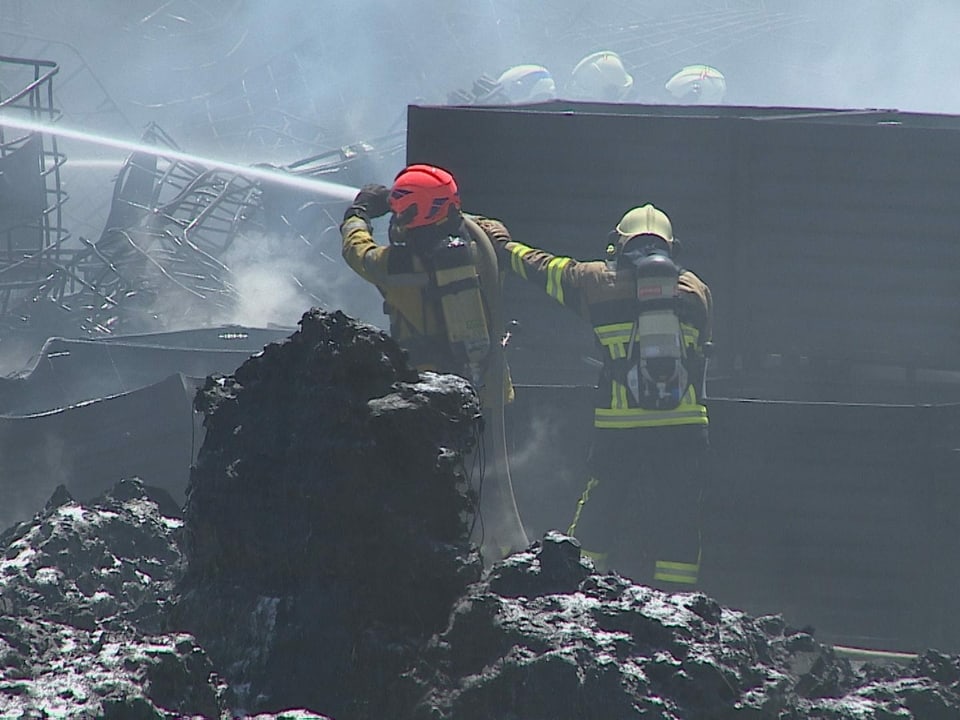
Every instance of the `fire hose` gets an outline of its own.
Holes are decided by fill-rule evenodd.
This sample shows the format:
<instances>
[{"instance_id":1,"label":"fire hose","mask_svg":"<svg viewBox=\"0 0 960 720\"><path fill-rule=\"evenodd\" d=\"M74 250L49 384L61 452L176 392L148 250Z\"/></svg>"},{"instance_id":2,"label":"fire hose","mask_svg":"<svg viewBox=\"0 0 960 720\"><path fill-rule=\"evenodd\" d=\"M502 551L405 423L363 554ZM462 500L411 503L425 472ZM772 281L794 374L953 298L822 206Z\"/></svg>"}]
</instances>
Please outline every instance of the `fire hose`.
<instances>
[{"instance_id":1,"label":"fire hose","mask_svg":"<svg viewBox=\"0 0 960 720\"><path fill-rule=\"evenodd\" d=\"M500 278L496 252L488 236L474 220L465 216L466 226L477 247L478 272L489 315L489 329L492 340L485 385L487 400L483 408L488 442L484 445L490 459L488 476L489 480L481 496L480 508L484 534L482 547L485 557L499 559L511 552L527 549L529 542L521 520L514 493L508 458L504 412L507 376L503 339L505 325L500 292Z\"/></svg>"}]
</instances>

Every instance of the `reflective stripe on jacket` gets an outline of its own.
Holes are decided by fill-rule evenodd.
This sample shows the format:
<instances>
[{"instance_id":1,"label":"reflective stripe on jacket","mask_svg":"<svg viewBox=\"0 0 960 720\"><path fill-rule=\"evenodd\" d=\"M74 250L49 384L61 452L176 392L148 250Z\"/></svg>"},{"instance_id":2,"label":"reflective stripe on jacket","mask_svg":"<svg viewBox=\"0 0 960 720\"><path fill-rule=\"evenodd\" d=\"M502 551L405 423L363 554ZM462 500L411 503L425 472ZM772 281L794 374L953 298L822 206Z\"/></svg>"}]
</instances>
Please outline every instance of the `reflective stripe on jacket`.
<instances>
[{"instance_id":1,"label":"reflective stripe on jacket","mask_svg":"<svg viewBox=\"0 0 960 720\"><path fill-rule=\"evenodd\" d=\"M612 372L603 372L607 382L603 386L609 387L609 403L596 407L594 425L599 428L628 428L699 424L708 425L708 416L706 407L698 401L693 383L689 383L677 408L669 410L651 410L630 406L627 386L618 380ZM609 368L610 362L627 358L634 323L631 321L593 327L599 343L605 352L604 359ZM698 352L700 331L691 324L681 322L681 330L688 355Z\"/></svg>"},{"instance_id":2,"label":"reflective stripe on jacket","mask_svg":"<svg viewBox=\"0 0 960 720\"><path fill-rule=\"evenodd\" d=\"M512 272L540 287L553 299L576 312L590 323L602 353L604 366L598 385L598 398L595 408L595 426L599 428L628 428L685 425L707 425L708 411L698 396L694 372L678 407L671 410L652 410L630 407L627 388L617 377L614 361L627 358L630 337L636 317L636 288L634 274L628 270L617 271L609 269L604 261L581 261L552 254L512 240L509 235L490 233L507 255ZM679 279L680 293L679 312L684 343L689 351L702 356L703 343L711 339L712 298L708 286L692 272L684 270Z\"/></svg>"},{"instance_id":3,"label":"reflective stripe on jacket","mask_svg":"<svg viewBox=\"0 0 960 720\"><path fill-rule=\"evenodd\" d=\"M409 352L412 364L420 370L434 370L444 372L460 372L461 368L453 369L453 356L448 349L442 317L437 303L427 301L426 295L431 283L429 271L418 256L406 248L378 245L373 238L368 225L361 217L350 217L342 225L342 255L349 266L360 276L377 287L384 300L384 312L389 316L391 336Z\"/></svg>"}]
</instances>

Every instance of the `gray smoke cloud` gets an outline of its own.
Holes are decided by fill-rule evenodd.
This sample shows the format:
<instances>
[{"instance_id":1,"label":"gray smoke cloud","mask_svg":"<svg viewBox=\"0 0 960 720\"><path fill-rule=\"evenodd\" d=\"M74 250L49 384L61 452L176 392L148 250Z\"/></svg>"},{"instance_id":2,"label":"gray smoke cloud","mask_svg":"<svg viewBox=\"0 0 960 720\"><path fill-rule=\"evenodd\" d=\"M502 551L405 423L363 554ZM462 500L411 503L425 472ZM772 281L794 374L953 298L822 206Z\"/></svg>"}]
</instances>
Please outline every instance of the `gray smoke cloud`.
<instances>
[{"instance_id":1,"label":"gray smoke cloud","mask_svg":"<svg viewBox=\"0 0 960 720\"><path fill-rule=\"evenodd\" d=\"M384 132L401 120L408 102L442 103L452 90L466 87L483 72L495 76L511 64L538 62L550 67L562 88L571 69L584 54L609 47L622 53L652 88L662 86L672 70L697 61L715 65L725 72L731 92L739 103L889 108L952 113L960 109L960 93L949 80L958 64L951 32L960 16L960 6L940 0L848 0L840 4L813 0L654 0L632 3L573 0L536 4L515 0L457 3L429 0L417 3L209 0L134 0L121 4L99 0L81 4L36 0L0 6L0 49L15 56L41 47L23 38L43 38L47 49L96 78L134 129L153 119L181 125L227 107L243 88L248 106L274 105L302 112L332 144Z\"/></svg>"}]
</instances>

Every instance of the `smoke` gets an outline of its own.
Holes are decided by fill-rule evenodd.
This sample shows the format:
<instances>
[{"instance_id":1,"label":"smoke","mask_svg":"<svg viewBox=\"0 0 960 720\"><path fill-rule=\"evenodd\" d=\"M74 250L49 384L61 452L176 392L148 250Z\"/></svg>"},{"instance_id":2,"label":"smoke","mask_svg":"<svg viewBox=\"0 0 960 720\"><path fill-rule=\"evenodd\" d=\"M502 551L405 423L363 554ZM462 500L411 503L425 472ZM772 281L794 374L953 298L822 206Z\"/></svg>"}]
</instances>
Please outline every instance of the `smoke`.
<instances>
[{"instance_id":1,"label":"smoke","mask_svg":"<svg viewBox=\"0 0 960 720\"><path fill-rule=\"evenodd\" d=\"M205 143L230 135L236 142L273 124L275 141L282 129L325 148L382 133L402 121L407 103L443 103L450 91L467 87L482 74L495 76L511 64L543 63L552 69L561 87L580 56L609 46L627 55L640 80L657 89L683 64L702 62L718 66L726 74L732 97L743 103L805 106L888 107L937 112L960 112L960 90L947 81L958 63L951 34L960 14L957 4L933 0L825 3L818 0L649 0L637 3L572 0L537 5L516 0L455 3L433 0L405 4L374 2L346 4L291 0L281 2L133 0L120 5L102 0L77 5L48 0L0 5L0 49L13 55L25 51L23 37L44 38L43 50L97 80L134 129L152 121L186 130L219 119L216 138L206 134ZM282 113L312 127L314 138L294 123L282 128ZM197 153L213 149L190 144Z\"/></svg>"},{"instance_id":2,"label":"smoke","mask_svg":"<svg viewBox=\"0 0 960 720\"><path fill-rule=\"evenodd\" d=\"M321 234L314 243L299 242L265 233L251 233L240 235L222 259L230 270L231 283L238 299L235 308L227 315L217 319L223 322L253 327L295 327L303 313L314 306L329 310L341 309L353 317L382 326L384 319L378 294L373 287L353 273L340 258L339 249L340 236L338 231L334 240L331 233Z\"/></svg>"},{"instance_id":3,"label":"smoke","mask_svg":"<svg viewBox=\"0 0 960 720\"><path fill-rule=\"evenodd\" d=\"M727 76L730 102L747 105L835 108L890 108L917 112L960 113L960 89L946 81L958 68L960 61L953 49L955 44L952 29L960 18L960 5L932 0L873 2L866 0L849 0L840 4L808 1L767 0L763 5L772 27L766 32L744 37L742 41L704 60L722 69Z\"/></svg>"},{"instance_id":4,"label":"smoke","mask_svg":"<svg viewBox=\"0 0 960 720\"><path fill-rule=\"evenodd\" d=\"M236 277L236 286L240 300L233 323L254 327L266 327L270 325L293 326L310 304L309 298L301 290L295 279L294 268L289 260L281 258L269 264L245 267Z\"/></svg>"},{"instance_id":5,"label":"smoke","mask_svg":"<svg viewBox=\"0 0 960 720\"><path fill-rule=\"evenodd\" d=\"M573 519L576 503L587 482L586 457L586 444L580 457L572 457L568 449L557 448L557 438L572 436L563 426L578 420L569 413L562 417L551 411L541 410L527 419L515 420L523 423L522 443L509 448L510 469L517 503L521 509L524 525L530 537L539 537L552 528L565 532ZM526 392L536 393L535 389L517 387L518 398ZM580 412L588 413L590 409L585 406L574 411L574 415ZM509 424L513 410L508 406L506 413ZM536 397L525 399L527 403L537 404Z\"/></svg>"},{"instance_id":6,"label":"smoke","mask_svg":"<svg viewBox=\"0 0 960 720\"><path fill-rule=\"evenodd\" d=\"M644 0L556 0L547 4L516 0L331 3L312 0L89 0L83 3L35 0L0 3L0 55L54 60L63 68L54 85L66 124L91 132L129 133L117 139L129 142L149 123L159 123L185 150L237 162L283 164L403 128L409 103L442 104L453 90L468 89L480 75L496 76L513 64L536 63L548 66L562 89L579 58L600 48L617 50L648 97L662 98L663 83L684 64L707 63L724 71L730 104L844 108L893 108L921 112L960 113L960 85L952 81L960 67L954 30L960 23L960 5L942 0ZM385 321L377 291L347 268L340 257L335 216L325 231L307 242L258 233L239 236L223 258L239 302L214 320L253 326L293 326L309 306L338 309L383 327ZM546 467L533 459L561 455L549 451L558 418L546 416L532 419L527 443L511 455L518 497L527 519L537 531L569 516L585 478L578 467ZM86 174L80 164L65 173L72 204L67 206L72 234L95 238L105 219L110 192L102 172ZM189 327L200 319L172 299L160 300L151 312L169 319L167 329ZM392 172L369 166L349 183L388 182ZM57 447L46 450L51 481L59 477ZM116 160L121 153L95 154L87 146L71 157ZM18 87L18 80L0 77L0 100ZM14 342L4 338L0 351Z\"/></svg>"},{"instance_id":7,"label":"smoke","mask_svg":"<svg viewBox=\"0 0 960 720\"><path fill-rule=\"evenodd\" d=\"M0 447L5 447L4 459L0 468L0 495L3 501L0 505L0 531L29 518L41 510L58 485L68 485L71 479L69 449L63 439L54 431L37 431L37 421L27 418L16 418L4 417L0 422Z\"/></svg>"},{"instance_id":8,"label":"smoke","mask_svg":"<svg viewBox=\"0 0 960 720\"><path fill-rule=\"evenodd\" d=\"M847 34L837 39L826 59L823 75L833 81L827 86L836 97L854 107L888 107L913 111L953 113L960 112L960 88L948 80L960 70L960 59L955 52L956 40L954 30L960 20L960 6L953 3L920 2L911 4L895 3L878 17L872 17L868 10L876 5L860 3L846 9L841 23Z\"/></svg>"},{"instance_id":9,"label":"smoke","mask_svg":"<svg viewBox=\"0 0 960 720\"><path fill-rule=\"evenodd\" d=\"M227 322L253 327L266 327L270 325L294 327L303 313L318 302L296 277L303 267L302 259L298 257L271 235L251 234L239 238L223 258L226 265L231 268L231 278L239 299L234 314L227 318Z\"/></svg>"}]
</instances>

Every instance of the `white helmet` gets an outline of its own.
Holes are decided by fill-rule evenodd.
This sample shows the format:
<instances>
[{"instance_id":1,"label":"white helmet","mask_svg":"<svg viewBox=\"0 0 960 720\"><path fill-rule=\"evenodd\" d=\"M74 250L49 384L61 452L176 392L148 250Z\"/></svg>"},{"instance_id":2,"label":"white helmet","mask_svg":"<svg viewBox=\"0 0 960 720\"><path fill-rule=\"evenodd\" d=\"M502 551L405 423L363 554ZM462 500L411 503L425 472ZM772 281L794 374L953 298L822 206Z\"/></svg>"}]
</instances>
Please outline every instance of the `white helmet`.
<instances>
[{"instance_id":1,"label":"white helmet","mask_svg":"<svg viewBox=\"0 0 960 720\"><path fill-rule=\"evenodd\" d=\"M539 102L556 98L557 94L555 82L550 72L544 66L532 64L516 65L508 69L501 74L497 81L510 104L521 104Z\"/></svg>"},{"instance_id":2,"label":"white helmet","mask_svg":"<svg viewBox=\"0 0 960 720\"><path fill-rule=\"evenodd\" d=\"M622 242L638 235L655 235L660 237L669 244L674 241L671 221L665 212L648 203L642 206L634 208L627 212L618 223L615 230Z\"/></svg>"},{"instance_id":3,"label":"white helmet","mask_svg":"<svg viewBox=\"0 0 960 720\"><path fill-rule=\"evenodd\" d=\"M723 100L726 89L725 76L718 69L705 65L691 65L683 68L670 78L665 86L668 92L677 100L686 104L702 104L706 105L719 104Z\"/></svg>"},{"instance_id":4,"label":"white helmet","mask_svg":"<svg viewBox=\"0 0 960 720\"><path fill-rule=\"evenodd\" d=\"M571 99L579 99L614 102L623 100L633 85L633 77L627 72L619 55L611 51L599 51L583 58L574 68L571 75L570 92Z\"/></svg>"}]
</instances>

